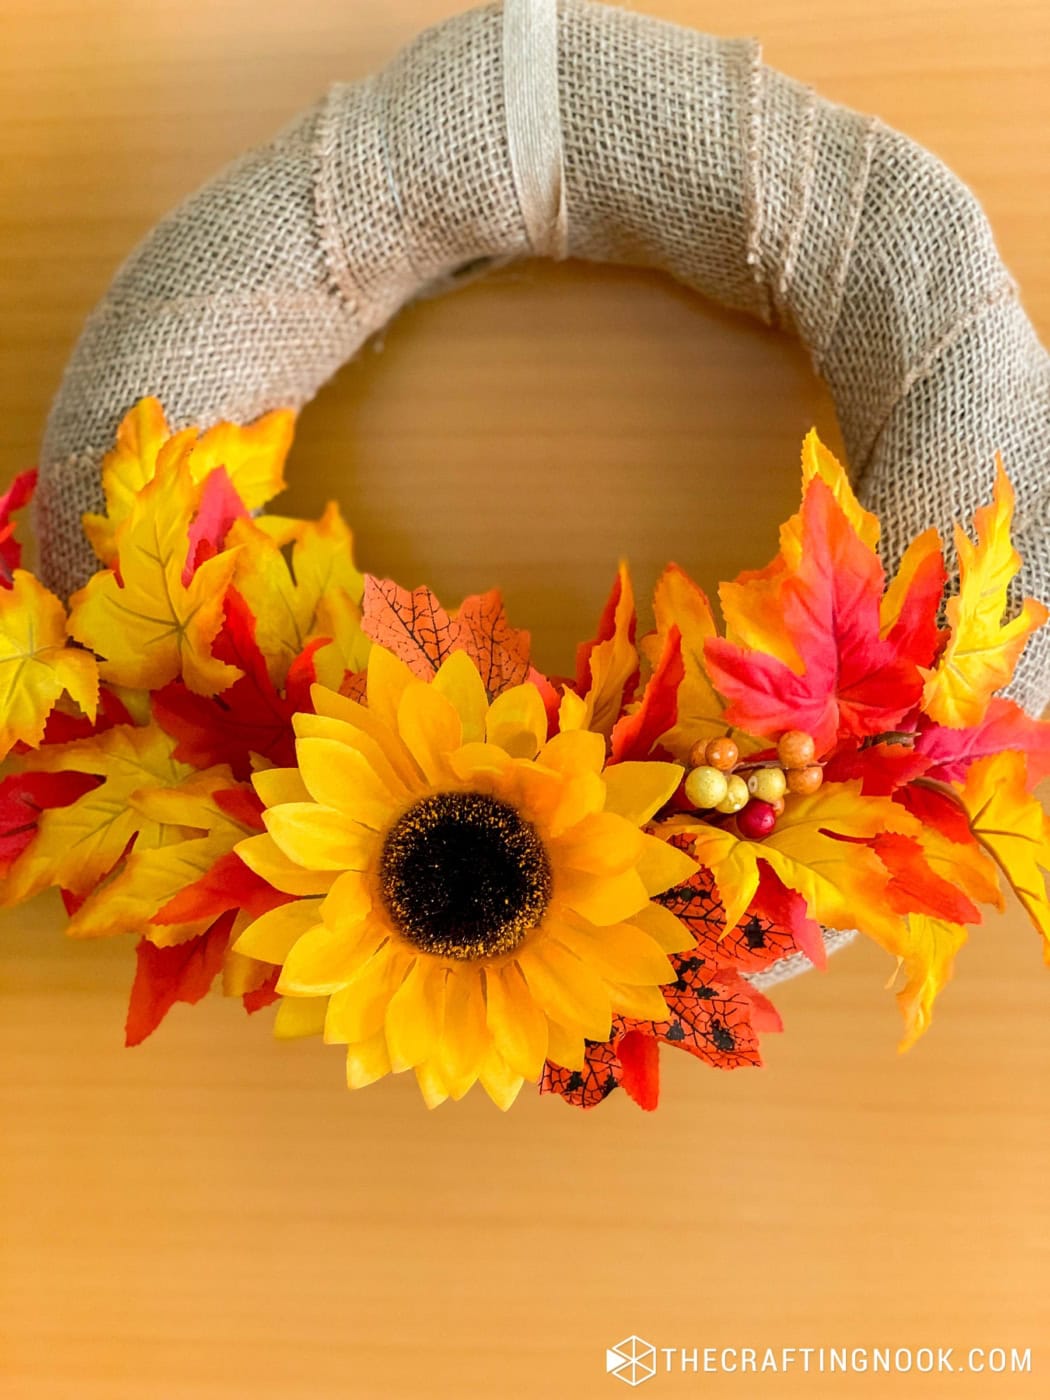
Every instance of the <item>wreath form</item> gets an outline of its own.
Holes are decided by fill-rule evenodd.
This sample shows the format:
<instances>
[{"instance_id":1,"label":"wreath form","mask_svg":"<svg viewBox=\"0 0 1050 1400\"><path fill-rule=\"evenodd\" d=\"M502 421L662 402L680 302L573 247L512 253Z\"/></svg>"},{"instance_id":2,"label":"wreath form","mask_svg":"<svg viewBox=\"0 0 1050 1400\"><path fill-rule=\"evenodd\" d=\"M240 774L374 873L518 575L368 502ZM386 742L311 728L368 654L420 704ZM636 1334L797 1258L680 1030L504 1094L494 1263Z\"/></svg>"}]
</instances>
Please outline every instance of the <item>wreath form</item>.
<instances>
[{"instance_id":1,"label":"wreath form","mask_svg":"<svg viewBox=\"0 0 1050 1400\"><path fill-rule=\"evenodd\" d=\"M150 394L162 401L171 428L255 419L278 407L298 408L408 301L506 260L540 254L657 267L717 302L795 332L830 387L862 502L883 519L880 553L889 573L922 528L970 518L993 494L996 452L1008 461L1018 500L1011 533L1025 560L1009 596L1050 596L1050 533L1047 528L1049 366L973 195L927 151L876 121L835 105L762 65L756 42L721 40L584 0L510 0L460 15L426 32L377 77L337 86L272 142L237 161L159 224L124 265L83 331L49 417L34 506L44 581L63 597L81 587L97 567L80 519L103 508L100 463L130 405ZM1031 713L1050 695L1050 634L1033 638L1015 674L1011 694ZM781 980L812 965L799 953L748 976L757 987ZM829 951L854 935L825 929Z\"/></svg>"}]
</instances>

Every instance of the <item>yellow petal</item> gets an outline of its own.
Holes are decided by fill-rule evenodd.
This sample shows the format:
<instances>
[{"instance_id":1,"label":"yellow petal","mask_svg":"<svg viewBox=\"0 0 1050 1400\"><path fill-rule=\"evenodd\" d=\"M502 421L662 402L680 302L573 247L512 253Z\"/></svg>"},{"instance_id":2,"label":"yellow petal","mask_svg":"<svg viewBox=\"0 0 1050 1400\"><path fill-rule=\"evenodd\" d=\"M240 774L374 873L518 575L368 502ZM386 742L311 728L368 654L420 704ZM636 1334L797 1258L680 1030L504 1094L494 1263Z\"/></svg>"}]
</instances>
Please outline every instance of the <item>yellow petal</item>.
<instances>
[{"instance_id":1,"label":"yellow petal","mask_svg":"<svg viewBox=\"0 0 1050 1400\"><path fill-rule=\"evenodd\" d=\"M555 890L558 898L571 909L592 923L602 926L627 920L648 902L649 894L637 870L631 869L615 875L595 875L571 869L557 870Z\"/></svg>"},{"instance_id":2,"label":"yellow petal","mask_svg":"<svg viewBox=\"0 0 1050 1400\"><path fill-rule=\"evenodd\" d=\"M486 1007L481 974L478 968L465 964L448 970L445 991L444 1020L437 1057L442 1067L452 1098L461 1097L460 1085L463 1081L474 1082L478 1066L487 1052L490 1040L486 1023Z\"/></svg>"},{"instance_id":3,"label":"yellow petal","mask_svg":"<svg viewBox=\"0 0 1050 1400\"><path fill-rule=\"evenodd\" d=\"M406 665L390 652L379 646L373 646L369 655L366 680L367 706L369 713L395 734L398 730L398 712L401 699L407 688L416 683L416 679Z\"/></svg>"},{"instance_id":4,"label":"yellow petal","mask_svg":"<svg viewBox=\"0 0 1050 1400\"><path fill-rule=\"evenodd\" d=\"M398 730L406 746L427 780L435 784L446 781L450 773L449 755L462 745L462 725L458 714L449 700L424 683L416 681L404 691L398 709Z\"/></svg>"},{"instance_id":5,"label":"yellow petal","mask_svg":"<svg viewBox=\"0 0 1050 1400\"><path fill-rule=\"evenodd\" d=\"M349 1088L354 1089L364 1087L375 1082L389 1073L391 1069L384 1033L381 1030L367 1040L347 1046L347 1083Z\"/></svg>"},{"instance_id":6,"label":"yellow petal","mask_svg":"<svg viewBox=\"0 0 1050 1400\"><path fill-rule=\"evenodd\" d=\"M336 810L352 821L375 830L388 825L395 815L398 804L403 804L407 796L406 788L398 780L396 791L377 773L360 749L350 748L330 739L316 738L300 738L295 747L303 780L310 796L318 803Z\"/></svg>"},{"instance_id":7,"label":"yellow petal","mask_svg":"<svg viewBox=\"0 0 1050 1400\"><path fill-rule=\"evenodd\" d=\"M274 1024L274 1036L280 1039L292 1039L320 1034L324 1027L327 999L323 997L285 997L278 1004Z\"/></svg>"},{"instance_id":8,"label":"yellow petal","mask_svg":"<svg viewBox=\"0 0 1050 1400\"><path fill-rule=\"evenodd\" d=\"M332 873L307 870L287 857L280 849L270 835L264 833L239 842L234 849L247 866L276 889L282 892L302 896L320 895L327 892L333 881Z\"/></svg>"},{"instance_id":9,"label":"yellow petal","mask_svg":"<svg viewBox=\"0 0 1050 1400\"><path fill-rule=\"evenodd\" d=\"M642 854L638 862L637 871L650 895L655 895L686 881L696 874L697 866L695 861L683 851L656 837L645 836Z\"/></svg>"},{"instance_id":10,"label":"yellow petal","mask_svg":"<svg viewBox=\"0 0 1050 1400\"><path fill-rule=\"evenodd\" d=\"M259 916L243 931L234 945L235 951L248 957L272 964L281 964L297 940L320 922L320 899L303 899L284 904Z\"/></svg>"},{"instance_id":11,"label":"yellow petal","mask_svg":"<svg viewBox=\"0 0 1050 1400\"><path fill-rule=\"evenodd\" d=\"M610 1033L611 1013L608 996L600 978L559 944L542 936L520 949L517 960L534 998L549 1016L567 1026L577 1026L588 1039L605 1040Z\"/></svg>"},{"instance_id":12,"label":"yellow petal","mask_svg":"<svg viewBox=\"0 0 1050 1400\"><path fill-rule=\"evenodd\" d=\"M575 729L561 732L551 738L539 753L538 763L570 776L585 773L601 774L606 756L606 743L603 736L593 731Z\"/></svg>"},{"instance_id":13,"label":"yellow petal","mask_svg":"<svg viewBox=\"0 0 1050 1400\"><path fill-rule=\"evenodd\" d=\"M463 745L449 756L449 765L454 775L465 783L483 777L491 778L508 772L514 762L504 750L492 744L481 742L472 742Z\"/></svg>"},{"instance_id":14,"label":"yellow petal","mask_svg":"<svg viewBox=\"0 0 1050 1400\"><path fill-rule=\"evenodd\" d=\"M392 1067L397 1070L413 1067L429 1059L436 1048L442 1027L444 1004L445 970L441 963L428 957L418 957L388 1003L385 1020L386 1037Z\"/></svg>"},{"instance_id":15,"label":"yellow petal","mask_svg":"<svg viewBox=\"0 0 1050 1400\"><path fill-rule=\"evenodd\" d=\"M376 844L375 833L353 823L334 809L310 802L283 804L266 810L263 815L267 830L279 848L288 858L308 870L319 871L358 870L365 869Z\"/></svg>"},{"instance_id":16,"label":"yellow petal","mask_svg":"<svg viewBox=\"0 0 1050 1400\"><path fill-rule=\"evenodd\" d=\"M521 1076L515 1073L493 1047L479 1071L479 1080L494 1103L502 1110L508 1110L515 1100L524 1082Z\"/></svg>"},{"instance_id":17,"label":"yellow petal","mask_svg":"<svg viewBox=\"0 0 1050 1400\"><path fill-rule=\"evenodd\" d=\"M353 732L351 736L306 728L309 717L301 715L293 717L297 735L315 734L319 737L342 737L344 741L361 748L379 773L384 774L384 770L374 753L375 747L382 752L391 766L405 783L411 784L417 777L415 767L396 731L396 703L392 711L394 718L390 724L358 702L315 684L311 690L311 700L318 720L337 720Z\"/></svg>"},{"instance_id":18,"label":"yellow petal","mask_svg":"<svg viewBox=\"0 0 1050 1400\"><path fill-rule=\"evenodd\" d=\"M547 1058L553 1063L571 1070L583 1070L585 1065L586 1049L584 1037L578 1030L567 1028L548 1016L548 1049Z\"/></svg>"},{"instance_id":19,"label":"yellow petal","mask_svg":"<svg viewBox=\"0 0 1050 1400\"><path fill-rule=\"evenodd\" d=\"M556 838L590 814L601 810L605 799L605 787L602 779L592 772L570 777L526 763L516 763L505 779L506 799L542 830L549 839Z\"/></svg>"},{"instance_id":20,"label":"yellow petal","mask_svg":"<svg viewBox=\"0 0 1050 1400\"><path fill-rule=\"evenodd\" d=\"M533 1082L539 1079L547 1053L548 1039L548 1020L536 1002L518 967L513 963L507 963L502 968L490 968L486 976L487 1008L488 1025L498 1050L511 1069Z\"/></svg>"},{"instance_id":21,"label":"yellow petal","mask_svg":"<svg viewBox=\"0 0 1050 1400\"><path fill-rule=\"evenodd\" d=\"M305 995L330 995L349 984L387 936L386 930L377 922L362 925L352 933L334 930L321 923L298 939L286 956L277 986L280 994Z\"/></svg>"},{"instance_id":22,"label":"yellow petal","mask_svg":"<svg viewBox=\"0 0 1050 1400\"><path fill-rule=\"evenodd\" d=\"M390 942L379 948L348 985L331 996L324 1031L325 1042L350 1044L366 1041L382 1029L389 1001L403 977L410 960Z\"/></svg>"},{"instance_id":23,"label":"yellow petal","mask_svg":"<svg viewBox=\"0 0 1050 1400\"><path fill-rule=\"evenodd\" d=\"M497 745L515 758L534 759L546 741L548 724L546 711L538 689L533 685L527 683L509 688L494 700L489 710L486 723L486 736L489 742Z\"/></svg>"},{"instance_id":24,"label":"yellow petal","mask_svg":"<svg viewBox=\"0 0 1050 1400\"><path fill-rule=\"evenodd\" d=\"M345 930L354 928L368 916L374 906L369 881L361 871L347 871L337 876L321 906L321 917L330 928Z\"/></svg>"},{"instance_id":25,"label":"yellow petal","mask_svg":"<svg viewBox=\"0 0 1050 1400\"><path fill-rule=\"evenodd\" d=\"M641 855L643 837L638 828L623 818L610 812L599 812L586 817L550 844L550 852L558 868L563 866L590 873L609 875L619 873L634 866Z\"/></svg>"},{"instance_id":26,"label":"yellow petal","mask_svg":"<svg viewBox=\"0 0 1050 1400\"><path fill-rule=\"evenodd\" d=\"M288 802L300 802L307 801L310 795L298 770L294 768L271 768L256 771L252 776L252 784L261 801L268 807Z\"/></svg>"},{"instance_id":27,"label":"yellow petal","mask_svg":"<svg viewBox=\"0 0 1050 1400\"><path fill-rule=\"evenodd\" d=\"M662 993L658 987L620 984L614 984L610 982L607 986L612 1006L618 1012L633 1019L658 1022L669 1019L670 1012Z\"/></svg>"},{"instance_id":28,"label":"yellow petal","mask_svg":"<svg viewBox=\"0 0 1050 1400\"><path fill-rule=\"evenodd\" d=\"M676 980L676 974L667 957L650 937L634 925L622 923L596 928L577 921L562 920L552 930L552 935L593 970L611 982L633 985L666 985Z\"/></svg>"},{"instance_id":29,"label":"yellow petal","mask_svg":"<svg viewBox=\"0 0 1050 1400\"><path fill-rule=\"evenodd\" d=\"M664 906L656 902L650 902L647 906L631 917L630 922L639 927L653 938L665 953L672 953L685 951L695 946L695 938L687 926Z\"/></svg>"},{"instance_id":30,"label":"yellow petal","mask_svg":"<svg viewBox=\"0 0 1050 1400\"><path fill-rule=\"evenodd\" d=\"M559 732L566 733L582 729L586 726L589 715L589 707L587 701L572 690L566 689L563 693L559 707Z\"/></svg>"},{"instance_id":31,"label":"yellow petal","mask_svg":"<svg viewBox=\"0 0 1050 1400\"><path fill-rule=\"evenodd\" d=\"M682 779L684 769L674 764L651 762L624 762L607 767L603 775L606 788L605 810L616 813L639 826L648 821L672 796Z\"/></svg>"},{"instance_id":32,"label":"yellow petal","mask_svg":"<svg viewBox=\"0 0 1050 1400\"><path fill-rule=\"evenodd\" d=\"M316 738L331 740L361 753L373 769L387 784L391 791L411 790L421 785L419 772L399 737L377 724L376 730L382 737L378 738L354 724L330 715L300 713L293 716L293 725L297 739ZM314 687L312 693L316 701L318 688ZM346 705L355 703L347 700Z\"/></svg>"},{"instance_id":33,"label":"yellow petal","mask_svg":"<svg viewBox=\"0 0 1050 1400\"><path fill-rule=\"evenodd\" d=\"M465 652L455 652L444 661L437 672L432 683L434 689L450 701L461 718L463 743L479 742L485 738L485 722L489 703L484 684L476 666Z\"/></svg>"}]
</instances>

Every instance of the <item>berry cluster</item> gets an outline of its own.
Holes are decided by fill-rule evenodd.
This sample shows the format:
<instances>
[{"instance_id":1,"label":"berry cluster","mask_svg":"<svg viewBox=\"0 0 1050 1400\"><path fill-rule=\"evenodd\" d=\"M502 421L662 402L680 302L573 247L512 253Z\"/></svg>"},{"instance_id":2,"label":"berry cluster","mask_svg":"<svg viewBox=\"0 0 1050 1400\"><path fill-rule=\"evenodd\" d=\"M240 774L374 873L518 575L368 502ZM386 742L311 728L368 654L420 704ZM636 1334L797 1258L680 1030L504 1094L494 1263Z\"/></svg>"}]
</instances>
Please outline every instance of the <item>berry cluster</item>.
<instances>
[{"instance_id":1,"label":"berry cluster","mask_svg":"<svg viewBox=\"0 0 1050 1400\"><path fill-rule=\"evenodd\" d=\"M785 733L778 742L776 759L758 759L741 765L738 745L728 736L694 743L689 755L690 768L684 783L685 799L697 810L714 812L734 817L740 834L746 839L756 840L770 834L783 810L787 794L811 794L821 786L824 771L816 761L814 739L804 731L793 730Z\"/></svg>"}]
</instances>

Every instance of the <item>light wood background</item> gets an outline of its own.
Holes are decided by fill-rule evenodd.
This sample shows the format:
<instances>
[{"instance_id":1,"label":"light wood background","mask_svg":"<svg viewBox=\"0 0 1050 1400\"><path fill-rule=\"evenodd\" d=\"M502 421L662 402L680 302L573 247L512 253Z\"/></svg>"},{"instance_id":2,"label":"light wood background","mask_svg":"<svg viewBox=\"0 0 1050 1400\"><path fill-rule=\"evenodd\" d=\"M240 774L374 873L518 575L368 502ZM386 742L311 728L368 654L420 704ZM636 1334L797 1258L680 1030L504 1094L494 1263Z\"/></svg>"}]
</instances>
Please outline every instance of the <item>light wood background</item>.
<instances>
[{"instance_id":1,"label":"light wood background","mask_svg":"<svg viewBox=\"0 0 1050 1400\"><path fill-rule=\"evenodd\" d=\"M634 1332L664 1346L867 1345L1033 1348L1033 1376L659 1378L651 1393L751 1397L1036 1397L1050 1386L1050 1208L1047 1195L1050 986L1034 936L1015 910L976 934L925 1042L901 1059L886 957L860 945L777 994L789 1033L769 1040L767 1069L722 1076L665 1051L663 1107L651 1118L616 1100L589 1117L529 1095L505 1118L479 1097L428 1115L404 1079L348 1096L337 1050L273 1044L266 1021L218 1000L177 1012L143 1049L120 1048L132 947L65 943L57 906L47 900L0 921L0 1392L14 1400L334 1400L338 1397L600 1397L624 1393L603 1371L603 1348ZM797 443L811 421L836 442L831 407L794 346L643 273L528 265L407 313L305 413L294 455L294 505L308 511L338 493L357 528L364 565L438 587L448 599L502 581L517 621L533 627L540 664L564 668L592 620L622 551L645 587L673 555L709 584L770 556L777 522L794 502ZM80 323L129 247L177 198L310 102L332 78L367 74L419 28L457 8L448 0L5 0L0 68L0 483L33 460L48 402ZM636 7L720 32L760 34L769 62L913 134L957 168L983 199L1037 327L1050 332L1050 21L1042 0L738 0L647 0Z\"/></svg>"}]
</instances>

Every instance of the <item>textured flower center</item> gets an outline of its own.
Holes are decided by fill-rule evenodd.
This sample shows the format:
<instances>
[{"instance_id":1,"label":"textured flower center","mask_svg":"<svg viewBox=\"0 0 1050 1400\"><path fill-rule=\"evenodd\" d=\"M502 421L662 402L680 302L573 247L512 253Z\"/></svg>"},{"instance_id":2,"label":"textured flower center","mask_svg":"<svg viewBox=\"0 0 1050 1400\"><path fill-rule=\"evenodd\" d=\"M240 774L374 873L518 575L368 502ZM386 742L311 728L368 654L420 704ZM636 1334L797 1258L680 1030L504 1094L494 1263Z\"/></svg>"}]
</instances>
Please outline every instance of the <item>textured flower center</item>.
<instances>
[{"instance_id":1,"label":"textured flower center","mask_svg":"<svg viewBox=\"0 0 1050 1400\"><path fill-rule=\"evenodd\" d=\"M548 855L535 829L510 805L484 794L451 792L428 796L411 808L390 830L380 856L379 877L383 898L395 925L407 939L428 953L463 959L490 957L511 951L540 920L550 900L552 880Z\"/></svg>"}]
</instances>

